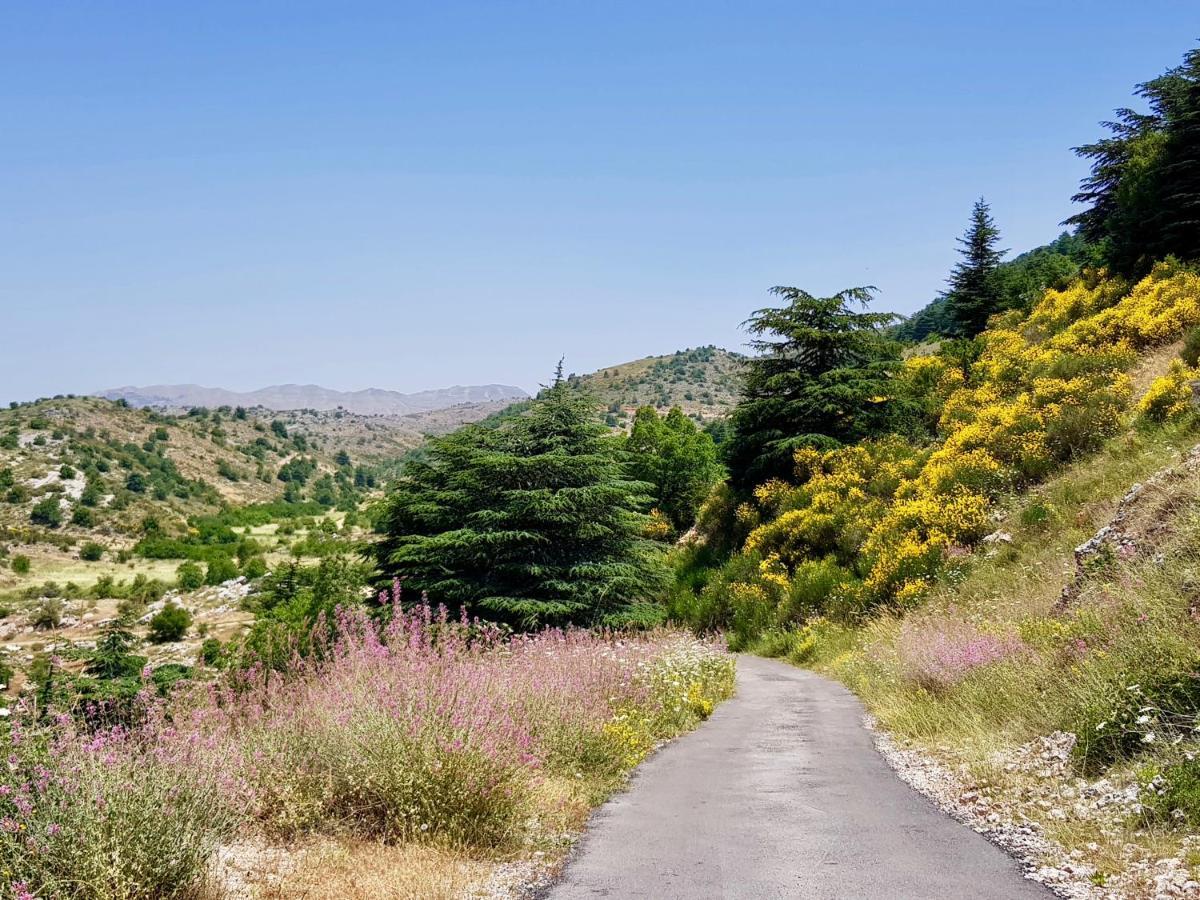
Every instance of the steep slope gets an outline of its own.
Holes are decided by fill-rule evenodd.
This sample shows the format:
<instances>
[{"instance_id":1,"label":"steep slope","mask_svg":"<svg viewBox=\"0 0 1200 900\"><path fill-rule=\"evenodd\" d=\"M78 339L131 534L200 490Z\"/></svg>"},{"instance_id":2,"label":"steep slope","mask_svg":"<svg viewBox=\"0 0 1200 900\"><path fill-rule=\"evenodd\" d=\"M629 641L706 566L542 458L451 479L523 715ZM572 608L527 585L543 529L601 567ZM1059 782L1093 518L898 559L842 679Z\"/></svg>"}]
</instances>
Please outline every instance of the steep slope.
<instances>
[{"instance_id":1,"label":"steep slope","mask_svg":"<svg viewBox=\"0 0 1200 900\"><path fill-rule=\"evenodd\" d=\"M965 359L954 348L906 359L897 394L915 399L929 431L921 444L885 435L833 450L798 449L793 482L769 481L742 504L727 503L728 519L746 530L741 553L707 578L698 596L682 591L681 608L699 623L722 624L743 647L819 668L852 686L887 732L881 739L898 769L951 812L1026 859L1040 880L1071 898L1200 896L1200 592L1197 588L1200 484L1196 444L1200 379L1194 352L1200 332L1200 275L1169 261L1133 284L1094 273L1043 295L1028 313L996 316Z\"/></svg>"}]
</instances>

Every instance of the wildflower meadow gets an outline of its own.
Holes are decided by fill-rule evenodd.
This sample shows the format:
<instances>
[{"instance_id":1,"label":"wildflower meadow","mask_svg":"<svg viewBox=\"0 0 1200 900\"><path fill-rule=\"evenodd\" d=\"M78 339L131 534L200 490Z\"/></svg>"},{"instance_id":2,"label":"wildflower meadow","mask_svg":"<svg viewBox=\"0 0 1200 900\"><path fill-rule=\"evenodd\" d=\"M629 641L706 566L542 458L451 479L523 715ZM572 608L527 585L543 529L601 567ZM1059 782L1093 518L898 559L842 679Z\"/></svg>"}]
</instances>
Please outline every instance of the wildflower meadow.
<instances>
[{"instance_id":1,"label":"wildflower meadow","mask_svg":"<svg viewBox=\"0 0 1200 900\"><path fill-rule=\"evenodd\" d=\"M9 721L7 769L0 782L0 895L15 897L180 897L221 894L212 877L214 855L223 844L248 835L277 842L312 833L394 843L414 841L497 855L530 846L579 823L583 815L658 743L696 724L733 690L734 660L715 644L674 632L627 634L578 630L549 630L521 637L423 605L406 611L396 587L377 618L362 608L339 609L335 621L317 623L312 652L281 671L255 667L160 699L148 678L133 722L105 723L104 709L54 713L23 703Z\"/></svg>"}]
</instances>

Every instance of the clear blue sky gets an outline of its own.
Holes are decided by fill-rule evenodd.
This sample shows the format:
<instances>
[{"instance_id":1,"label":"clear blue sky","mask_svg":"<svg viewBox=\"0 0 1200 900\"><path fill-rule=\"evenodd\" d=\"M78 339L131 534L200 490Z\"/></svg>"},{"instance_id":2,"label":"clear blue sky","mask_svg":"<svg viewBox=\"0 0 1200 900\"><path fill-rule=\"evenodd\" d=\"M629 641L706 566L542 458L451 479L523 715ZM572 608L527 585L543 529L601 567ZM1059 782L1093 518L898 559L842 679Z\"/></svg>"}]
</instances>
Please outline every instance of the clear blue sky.
<instances>
[{"instance_id":1,"label":"clear blue sky","mask_svg":"<svg viewBox=\"0 0 1200 900\"><path fill-rule=\"evenodd\" d=\"M821 293L868 282L880 286L880 307L911 313L940 289L974 198L986 195L1008 246L1020 251L1054 237L1084 166L1068 149L1099 134L1097 122L1129 102L1132 86L1175 64L1200 34L1200 16L1192 2L907 3L883 2L302 2L6 3L0 20L0 401L144 382L195 382L244 389L285 381L412 390L458 383L506 382L532 388L547 378L560 354L574 372L699 344L741 345L740 322L781 282Z\"/></svg>"}]
</instances>

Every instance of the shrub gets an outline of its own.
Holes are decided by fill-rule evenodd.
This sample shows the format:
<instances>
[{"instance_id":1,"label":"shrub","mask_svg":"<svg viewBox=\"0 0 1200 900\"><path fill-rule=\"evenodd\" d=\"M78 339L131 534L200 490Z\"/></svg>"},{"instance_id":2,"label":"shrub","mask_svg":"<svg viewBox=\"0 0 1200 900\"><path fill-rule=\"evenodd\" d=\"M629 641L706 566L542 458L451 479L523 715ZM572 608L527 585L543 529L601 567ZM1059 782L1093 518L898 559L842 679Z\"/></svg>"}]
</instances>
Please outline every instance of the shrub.
<instances>
[{"instance_id":1,"label":"shrub","mask_svg":"<svg viewBox=\"0 0 1200 900\"><path fill-rule=\"evenodd\" d=\"M203 586L205 582L205 576L199 565L192 561L188 561L181 564L176 571L177 582L179 587L184 590L195 590Z\"/></svg>"},{"instance_id":2,"label":"shrub","mask_svg":"<svg viewBox=\"0 0 1200 900\"><path fill-rule=\"evenodd\" d=\"M101 559L105 551L104 546L96 542L89 541L83 544L80 550L80 558L85 561L97 561Z\"/></svg>"},{"instance_id":3,"label":"shrub","mask_svg":"<svg viewBox=\"0 0 1200 900\"><path fill-rule=\"evenodd\" d=\"M238 577L238 571L236 563L230 557L218 556L210 560L207 565L205 577L205 582L210 585L218 585L224 582Z\"/></svg>"},{"instance_id":4,"label":"shrub","mask_svg":"<svg viewBox=\"0 0 1200 900\"><path fill-rule=\"evenodd\" d=\"M192 622L192 616L187 610L173 603L167 603L163 608L151 618L149 625L150 629L149 638L153 643L165 643L181 640L186 634Z\"/></svg>"},{"instance_id":5,"label":"shrub","mask_svg":"<svg viewBox=\"0 0 1200 900\"><path fill-rule=\"evenodd\" d=\"M205 665L213 667L219 667L224 661L225 655L224 648L221 641L216 638L208 638L203 641L200 650L200 659Z\"/></svg>"},{"instance_id":6,"label":"shrub","mask_svg":"<svg viewBox=\"0 0 1200 900\"><path fill-rule=\"evenodd\" d=\"M0 813L26 829L0 829L0 867L38 896L150 898L198 896L219 843L252 826L277 836L317 832L452 844L480 852L522 848L538 837L536 820L553 822L616 785L621 775L663 740L700 721L733 689L733 661L714 646L672 632L622 637L582 631L552 631L509 639L490 626L454 623L426 608L405 612L394 598L382 628L362 610L342 611L335 640L325 630L322 651L269 681L250 673L232 674L226 688L178 692L163 700L143 689L124 728L76 727L68 717L39 726L30 707L16 712L24 736L0 782ZM188 675L185 666L163 666L153 674L165 682ZM50 852L31 853L29 835Z\"/></svg>"},{"instance_id":7,"label":"shrub","mask_svg":"<svg viewBox=\"0 0 1200 900\"><path fill-rule=\"evenodd\" d=\"M91 509L83 505L79 505L72 510L71 523L74 525L85 528L91 528L95 523L95 515Z\"/></svg>"},{"instance_id":8,"label":"shrub","mask_svg":"<svg viewBox=\"0 0 1200 900\"><path fill-rule=\"evenodd\" d=\"M42 630L56 628L61 624L63 609L63 602L56 597L47 597L31 610L28 622L36 629Z\"/></svg>"},{"instance_id":9,"label":"shrub","mask_svg":"<svg viewBox=\"0 0 1200 900\"><path fill-rule=\"evenodd\" d=\"M267 574L268 570L266 560L261 556L253 556L247 560L243 568L243 573L247 579L252 579L261 578Z\"/></svg>"},{"instance_id":10,"label":"shrub","mask_svg":"<svg viewBox=\"0 0 1200 900\"><path fill-rule=\"evenodd\" d=\"M407 614L394 607L392 623L381 632L362 614L342 614L338 642L304 664L303 676L270 700L265 714L242 740L242 753L262 759L254 782L272 826L287 833L321 828L323 823L346 822L362 836L450 841L478 847L512 846L530 813L536 772L616 774L640 760L660 738L703 717L730 688L728 661L702 645L667 636L617 643L583 632L548 632L503 644L495 630L470 631L419 610ZM473 709L471 717L449 717L449 710ZM354 748L372 747L370 755Z\"/></svg>"},{"instance_id":11,"label":"shrub","mask_svg":"<svg viewBox=\"0 0 1200 900\"><path fill-rule=\"evenodd\" d=\"M30 518L31 522L51 528L56 528L62 524L62 513L59 501L56 496L48 496L35 504L31 511Z\"/></svg>"},{"instance_id":12,"label":"shrub","mask_svg":"<svg viewBox=\"0 0 1200 900\"><path fill-rule=\"evenodd\" d=\"M1180 355L1185 364L1191 368L1196 368L1200 363L1200 327L1196 327L1189 330L1184 337L1184 344L1181 350Z\"/></svg>"},{"instance_id":13,"label":"shrub","mask_svg":"<svg viewBox=\"0 0 1200 900\"><path fill-rule=\"evenodd\" d=\"M12 557L11 564L12 570L18 574L29 574L31 567L31 562L29 557L23 554L17 554Z\"/></svg>"},{"instance_id":14,"label":"shrub","mask_svg":"<svg viewBox=\"0 0 1200 900\"><path fill-rule=\"evenodd\" d=\"M1137 412L1140 417L1153 422L1161 423L1179 419L1193 410L1194 394L1191 385L1200 378L1200 371L1187 367L1182 360L1173 360L1167 373L1154 381L1139 402Z\"/></svg>"}]
</instances>

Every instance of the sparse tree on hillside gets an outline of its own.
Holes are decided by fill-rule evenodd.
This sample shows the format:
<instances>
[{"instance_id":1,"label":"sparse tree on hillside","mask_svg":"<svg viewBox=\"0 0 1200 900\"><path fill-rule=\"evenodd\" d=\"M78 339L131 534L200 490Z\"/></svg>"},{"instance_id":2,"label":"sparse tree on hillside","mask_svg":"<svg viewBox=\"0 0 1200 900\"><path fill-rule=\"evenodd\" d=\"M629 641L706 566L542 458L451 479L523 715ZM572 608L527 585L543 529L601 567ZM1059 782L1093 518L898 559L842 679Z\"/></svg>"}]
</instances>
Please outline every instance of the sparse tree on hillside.
<instances>
[{"instance_id":1,"label":"sparse tree on hillside","mask_svg":"<svg viewBox=\"0 0 1200 900\"><path fill-rule=\"evenodd\" d=\"M947 311L958 335L973 337L986 327L988 317L1000 310L1002 303L1002 286L998 276L998 269L1006 250L998 250L999 232L993 221L987 203L981 197L973 207L971 223L964 237L958 239L963 259L957 263L950 277L946 295Z\"/></svg>"},{"instance_id":2,"label":"sparse tree on hillside","mask_svg":"<svg viewBox=\"0 0 1200 900\"><path fill-rule=\"evenodd\" d=\"M383 540L374 546L380 569L387 577L400 577L413 596L426 590L431 600L525 628L572 622L590 624L628 620L665 586L665 568L653 543L644 538L648 486L629 479L618 443L596 419L593 401L563 380L560 370L555 380L522 415L505 418L493 427L471 425L430 441L425 457L410 464L386 503L382 522Z\"/></svg>"}]
</instances>

